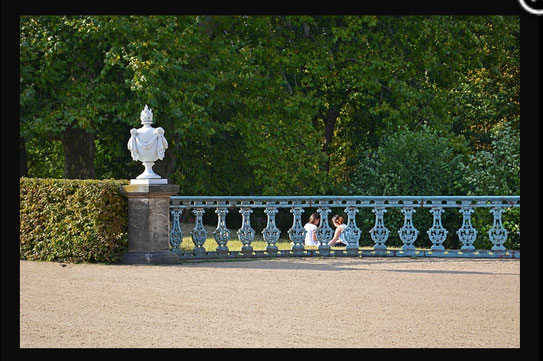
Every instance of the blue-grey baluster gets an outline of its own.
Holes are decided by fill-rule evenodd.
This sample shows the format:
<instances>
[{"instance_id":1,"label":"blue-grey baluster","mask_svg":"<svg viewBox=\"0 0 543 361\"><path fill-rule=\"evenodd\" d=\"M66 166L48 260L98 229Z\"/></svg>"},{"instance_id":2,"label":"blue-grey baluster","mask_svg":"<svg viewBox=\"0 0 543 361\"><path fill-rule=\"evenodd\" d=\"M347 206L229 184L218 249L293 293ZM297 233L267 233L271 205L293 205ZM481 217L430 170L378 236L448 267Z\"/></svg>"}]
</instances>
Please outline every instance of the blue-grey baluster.
<instances>
[{"instance_id":1,"label":"blue-grey baluster","mask_svg":"<svg viewBox=\"0 0 543 361\"><path fill-rule=\"evenodd\" d=\"M359 241L361 234L359 229L356 224L356 213L360 211L354 206L350 206L345 209L345 211L348 216L347 226L344 230L344 236L347 243L346 250L348 255L357 255L359 251Z\"/></svg>"},{"instance_id":2,"label":"blue-grey baluster","mask_svg":"<svg viewBox=\"0 0 543 361\"><path fill-rule=\"evenodd\" d=\"M182 242L183 237L182 232L180 225L179 218L182 213L182 209L171 209L171 213L173 217L172 228L170 232L170 239L171 251L179 255L181 254L180 246Z\"/></svg>"},{"instance_id":3,"label":"blue-grey baluster","mask_svg":"<svg viewBox=\"0 0 543 361\"><path fill-rule=\"evenodd\" d=\"M229 252L227 245L230 235L230 231L226 228L225 221L226 214L228 213L228 209L224 207L220 207L215 210L216 215L218 213L218 224L216 229L213 233L216 241L218 244L216 251L223 254Z\"/></svg>"},{"instance_id":4,"label":"blue-grey baluster","mask_svg":"<svg viewBox=\"0 0 543 361\"><path fill-rule=\"evenodd\" d=\"M191 233L192 239L195 245L193 252L197 255L201 255L205 254L205 249L203 246L207 238L207 233L203 225L203 220L202 218L205 211L203 208L197 208L193 210L193 213L196 217L195 226Z\"/></svg>"},{"instance_id":5,"label":"blue-grey baluster","mask_svg":"<svg viewBox=\"0 0 543 361\"><path fill-rule=\"evenodd\" d=\"M375 243L374 250L385 250L388 248L385 244L386 240L388 239L389 231L384 225L383 214L387 212L385 208L381 206L377 206L371 211L376 214L376 219L374 227L369 231L372 239Z\"/></svg>"},{"instance_id":6,"label":"blue-grey baluster","mask_svg":"<svg viewBox=\"0 0 543 361\"><path fill-rule=\"evenodd\" d=\"M416 212L413 207L406 207L401 209L401 211L404 215L404 223L402 228L398 232L399 236L403 243L401 250L410 252L416 249L413 243L414 243L418 235L418 231L413 225L412 215Z\"/></svg>"},{"instance_id":7,"label":"blue-grey baluster","mask_svg":"<svg viewBox=\"0 0 543 361\"><path fill-rule=\"evenodd\" d=\"M446 238L448 232L442 225L441 219L441 215L444 211L442 207L434 207L429 210L433 216L433 225L427 232L430 239L432 243L431 250L436 251L444 251L445 249L443 245L442 245Z\"/></svg>"},{"instance_id":8,"label":"blue-grey baluster","mask_svg":"<svg viewBox=\"0 0 543 361\"><path fill-rule=\"evenodd\" d=\"M494 215L493 226L488 232L489 237L491 241L494 245L490 250L497 251L504 251L507 249L503 245L507 239L508 231L503 227L502 222L501 216L503 209L502 207L495 207L489 211Z\"/></svg>"},{"instance_id":9,"label":"blue-grey baluster","mask_svg":"<svg viewBox=\"0 0 543 361\"><path fill-rule=\"evenodd\" d=\"M245 254L250 254L253 252L253 248L250 243L254 240L255 233L254 229L250 226L250 214L254 211L250 208L241 208L239 211L240 214L242 214L242 227L237 231L238 238L242 243L241 251Z\"/></svg>"},{"instance_id":10,"label":"blue-grey baluster","mask_svg":"<svg viewBox=\"0 0 543 361\"><path fill-rule=\"evenodd\" d=\"M334 232L332 228L328 225L328 215L331 211L331 209L327 207L320 207L317 211L321 216L320 223L317 229L316 234L317 239L319 242L318 250L320 254L325 256L330 254L331 247L328 243L333 237Z\"/></svg>"},{"instance_id":11,"label":"blue-grey baluster","mask_svg":"<svg viewBox=\"0 0 543 361\"><path fill-rule=\"evenodd\" d=\"M462 206L459 212L462 213L463 219L462 227L456 232L458 236L463 245L460 250L467 251L471 251L475 250L473 243L475 241L477 234L477 230L472 226L471 221L471 214L475 211L470 207L466 206Z\"/></svg>"},{"instance_id":12,"label":"blue-grey baluster","mask_svg":"<svg viewBox=\"0 0 543 361\"><path fill-rule=\"evenodd\" d=\"M279 239L280 235L280 230L276 226L275 220L275 216L278 212L278 209L275 207L267 207L264 211L267 215L267 226L262 232L264 240L267 242L266 251L269 253L277 253L278 249L276 244Z\"/></svg>"},{"instance_id":13,"label":"blue-grey baluster","mask_svg":"<svg viewBox=\"0 0 543 361\"><path fill-rule=\"evenodd\" d=\"M294 214L293 225L288 231L289 237L292 242L293 242L292 249L294 255L299 255L303 254L304 249L304 243L306 230L304 228L301 221L301 214L305 211L300 207L294 207L289 211Z\"/></svg>"}]
</instances>

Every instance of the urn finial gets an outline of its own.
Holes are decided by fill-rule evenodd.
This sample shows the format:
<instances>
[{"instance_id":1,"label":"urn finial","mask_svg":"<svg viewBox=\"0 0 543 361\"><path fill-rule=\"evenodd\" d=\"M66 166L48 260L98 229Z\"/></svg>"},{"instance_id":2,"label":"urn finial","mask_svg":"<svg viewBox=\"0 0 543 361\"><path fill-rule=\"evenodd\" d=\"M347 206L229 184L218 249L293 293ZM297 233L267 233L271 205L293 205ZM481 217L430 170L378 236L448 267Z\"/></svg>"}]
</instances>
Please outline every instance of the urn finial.
<instances>
[{"instance_id":1,"label":"urn finial","mask_svg":"<svg viewBox=\"0 0 543 361\"><path fill-rule=\"evenodd\" d=\"M145 169L143 173L131 180L131 184L167 184L167 179L163 179L151 169L155 161L164 159L165 151L169 146L164 136L164 129L160 127L154 129L151 125L153 122L153 113L146 104L140 115L141 122L144 127L137 129L130 129L131 136L128 142L127 146L130 151L133 160L142 162Z\"/></svg>"},{"instance_id":2,"label":"urn finial","mask_svg":"<svg viewBox=\"0 0 543 361\"><path fill-rule=\"evenodd\" d=\"M153 123L153 114L151 108L150 110L146 104L145 107L142 111L140 115L141 123L144 125Z\"/></svg>"}]
</instances>

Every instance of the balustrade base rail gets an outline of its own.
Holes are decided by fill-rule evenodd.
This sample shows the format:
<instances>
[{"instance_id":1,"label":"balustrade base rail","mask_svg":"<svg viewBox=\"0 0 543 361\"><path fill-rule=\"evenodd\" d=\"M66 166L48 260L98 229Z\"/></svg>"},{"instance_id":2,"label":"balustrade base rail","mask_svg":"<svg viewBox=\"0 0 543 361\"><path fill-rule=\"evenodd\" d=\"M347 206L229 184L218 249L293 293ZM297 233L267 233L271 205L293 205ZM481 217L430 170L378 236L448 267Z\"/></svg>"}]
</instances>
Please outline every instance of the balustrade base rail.
<instances>
[{"instance_id":1,"label":"balustrade base rail","mask_svg":"<svg viewBox=\"0 0 543 361\"><path fill-rule=\"evenodd\" d=\"M491 251L487 250L468 252L457 250L434 251L426 250L407 251L397 250L361 250L357 252L341 250L332 250L327 254L322 254L317 250L305 250L299 254L291 250L280 250L274 253L270 253L266 251L254 251L250 252L236 251L229 251L225 253L215 252L206 252L198 254L191 252L185 252L179 253L179 259L183 261L188 260L227 259L275 258L296 257L351 257L355 258L359 257L413 257L417 258L421 257L440 258L478 258L501 259L520 259L520 251Z\"/></svg>"}]
</instances>

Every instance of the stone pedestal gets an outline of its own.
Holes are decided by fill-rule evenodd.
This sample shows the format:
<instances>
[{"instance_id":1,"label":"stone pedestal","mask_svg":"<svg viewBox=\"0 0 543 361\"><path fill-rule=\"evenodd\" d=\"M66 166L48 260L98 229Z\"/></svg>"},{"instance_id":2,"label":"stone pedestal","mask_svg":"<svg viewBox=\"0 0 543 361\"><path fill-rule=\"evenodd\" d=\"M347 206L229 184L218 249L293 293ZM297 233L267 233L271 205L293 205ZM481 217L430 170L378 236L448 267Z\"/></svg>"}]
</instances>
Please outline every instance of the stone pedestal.
<instances>
[{"instance_id":1,"label":"stone pedestal","mask_svg":"<svg viewBox=\"0 0 543 361\"><path fill-rule=\"evenodd\" d=\"M179 257L169 250L170 196L177 194L180 186L169 184L131 184L120 187L120 192L128 198L128 251L121 258L121 262L127 264L164 264L175 263L179 261Z\"/></svg>"}]
</instances>

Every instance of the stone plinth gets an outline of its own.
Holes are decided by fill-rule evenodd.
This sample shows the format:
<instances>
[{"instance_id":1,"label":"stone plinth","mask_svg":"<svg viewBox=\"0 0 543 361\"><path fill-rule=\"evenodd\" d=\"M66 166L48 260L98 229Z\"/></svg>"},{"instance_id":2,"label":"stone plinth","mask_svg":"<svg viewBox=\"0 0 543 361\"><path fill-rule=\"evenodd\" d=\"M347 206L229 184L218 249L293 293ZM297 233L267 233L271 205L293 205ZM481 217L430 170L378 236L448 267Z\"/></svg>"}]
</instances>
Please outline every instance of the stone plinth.
<instances>
[{"instance_id":1,"label":"stone plinth","mask_svg":"<svg viewBox=\"0 0 543 361\"><path fill-rule=\"evenodd\" d=\"M179 261L179 257L174 253L169 250L170 197L176 194L179 190L179 186L170 184L131 184L120 187L120 192L128 198L128 251L121 258L121 263L132 264L154 264L175 263Z\"/></svg>"}]
</instances>

